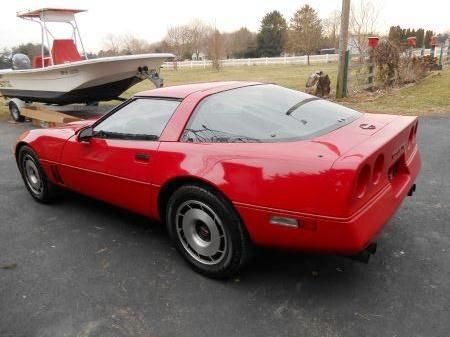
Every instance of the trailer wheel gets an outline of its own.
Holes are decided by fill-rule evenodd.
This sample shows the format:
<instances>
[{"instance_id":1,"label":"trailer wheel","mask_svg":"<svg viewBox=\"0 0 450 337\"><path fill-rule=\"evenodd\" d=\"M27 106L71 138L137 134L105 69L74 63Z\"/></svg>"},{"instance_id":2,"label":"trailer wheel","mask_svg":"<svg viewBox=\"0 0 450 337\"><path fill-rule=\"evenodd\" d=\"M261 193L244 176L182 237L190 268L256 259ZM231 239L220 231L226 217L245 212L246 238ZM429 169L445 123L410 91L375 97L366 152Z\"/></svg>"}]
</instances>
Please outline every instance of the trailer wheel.
<instances>
[{"instance_id":1,"label":"trailer wheel","mask_svg":"<svg viewBox=\"0 0 450 337\"><path fill-rule=\"evenodd\" d=\"M14 121L19 122L23 122L25 121L25 117L20 114L20 110L16 103L12 101L10 102L9 103L9 108L10 114Z\"/></svg>"}]
</instances>

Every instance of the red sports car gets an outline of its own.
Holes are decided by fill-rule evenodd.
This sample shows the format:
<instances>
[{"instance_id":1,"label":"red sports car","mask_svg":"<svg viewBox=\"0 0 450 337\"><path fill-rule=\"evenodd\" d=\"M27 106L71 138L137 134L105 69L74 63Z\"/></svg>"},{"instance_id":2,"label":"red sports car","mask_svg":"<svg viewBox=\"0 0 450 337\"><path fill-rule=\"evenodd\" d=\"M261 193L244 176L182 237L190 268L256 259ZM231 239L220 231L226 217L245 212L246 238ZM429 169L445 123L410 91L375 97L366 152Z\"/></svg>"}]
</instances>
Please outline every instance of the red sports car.
<instances>
[{"instance_id":1,"label":"red sports car","mask_svg":"<svg viewBox=\"0 0 450 337\"><path fill-rule=\"evenodd\" d=\"M271 84L243 82L216 82L160 88L137 94L99 119L72 123L60 128L38 129L25 132L18 140L15 155L26 187L35 200L49 202L59 188L67 188L164 222L175 245L182 255L196 270L213 277L227 277L238 271L248 259L253 245L278 247L297 250L335 253L345 255L374 253L374 239L408 194L412 194L421 164L416 138L418 117L371 114L364 114L310 95Z\"/></svg>"}]
</instances>

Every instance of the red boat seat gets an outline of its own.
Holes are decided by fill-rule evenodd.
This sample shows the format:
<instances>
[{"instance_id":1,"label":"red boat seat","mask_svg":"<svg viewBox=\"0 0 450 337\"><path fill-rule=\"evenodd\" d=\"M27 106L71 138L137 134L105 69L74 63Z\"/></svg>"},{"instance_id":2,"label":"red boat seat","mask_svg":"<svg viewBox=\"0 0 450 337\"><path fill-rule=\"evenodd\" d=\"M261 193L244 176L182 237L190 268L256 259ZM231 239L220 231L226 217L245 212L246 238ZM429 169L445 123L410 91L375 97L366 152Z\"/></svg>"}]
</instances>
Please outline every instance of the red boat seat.
<instances>
[{"instance_id":1,"label":"red boat seat","mask_svg":"<svg viewBox=\"0 0 450 337\"><path fill-rule=\"evenodd\" d=\"M54 64L61 64L69 62L79 61L83 60L79 53L77 49L73 40L71 39L55 39L53 42L52 53Z\"/></svg>"},{"instance_id":2,"label":"red boat seat","mask_svg":"<svg viewBox=\"0 0 450 337\"><path fill-rule=\"evenodd\" d=\"M40 56L35 56L33 59L32 64L32 68L42 68L42 57ZM48 66L52 65L50 57L44 57L44 67L48 67Z\"/></svg>"}]
</instances>

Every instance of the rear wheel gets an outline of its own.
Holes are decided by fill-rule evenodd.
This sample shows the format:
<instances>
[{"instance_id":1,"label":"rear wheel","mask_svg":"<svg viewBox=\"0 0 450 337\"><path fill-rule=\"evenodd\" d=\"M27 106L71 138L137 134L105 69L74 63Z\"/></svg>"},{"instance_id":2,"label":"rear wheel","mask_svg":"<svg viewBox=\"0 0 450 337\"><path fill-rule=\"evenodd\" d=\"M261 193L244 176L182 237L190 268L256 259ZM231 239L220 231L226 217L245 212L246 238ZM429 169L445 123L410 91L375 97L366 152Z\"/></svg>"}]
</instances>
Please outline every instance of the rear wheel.
<instances>
[{"instance_id":1,"label":"rear wheel","mask_svg":"<svg viewBox=\"0 0 450 337\"><path fill-rule=\"evenodd\" d=\"M195 270L210 277L219 278L226 278L230 277L239 271L247 261L250 255L251 245L244 227L232 206L221 196L205 188L194 185L188 185L178 189L169 200L166 214L169 233L177 249Z\"/></svg>"},{"instance_id":2,"label":"rear wheel","mask_svg":"<svg viewBox=\"0 0 450 337\"><path fill-rule=\"evenodd\" d=\"M25 117L20 114L20 110L18 106L15 102L12 101L8 103L10 114L14 121L19 122L23 122L25 121Z\"/></svg>"},{"instance_id":3,"label":"rear wheel","mask_svg":"<svg viewBox=\"0 0 450 337\"><path fill-rule=\"evenodd\" d=\"M29 192L34 199L40 202L47 203L54 199L57 193L57 187L48 180L39 162L37 155L30 147L25 145L19 149L18 158L18 166L26 187Z\"/></svg>"}]
</instances>

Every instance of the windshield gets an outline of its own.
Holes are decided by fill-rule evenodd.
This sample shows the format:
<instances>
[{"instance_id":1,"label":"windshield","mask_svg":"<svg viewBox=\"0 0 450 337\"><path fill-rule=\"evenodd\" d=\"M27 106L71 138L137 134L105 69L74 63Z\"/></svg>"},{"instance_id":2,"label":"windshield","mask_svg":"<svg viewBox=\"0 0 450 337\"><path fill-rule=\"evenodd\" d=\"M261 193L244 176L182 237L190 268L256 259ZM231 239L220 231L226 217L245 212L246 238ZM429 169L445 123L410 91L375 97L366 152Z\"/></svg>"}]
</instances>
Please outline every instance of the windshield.
<instances>
[{"instance_id":1,"label":"windshield","mask_svg":"<svg viewBox=\"0 0 450 337\"><path fill-rule=\"evenodd\" d=\"M244 87L218 93L205 98L194 113L182 137L182 141L197 142L258 142L283 141L305 139L329 132L358 118L362 114L358 112L340 105L297 91L270 84Z\"/></svg>"}]
</instances>

